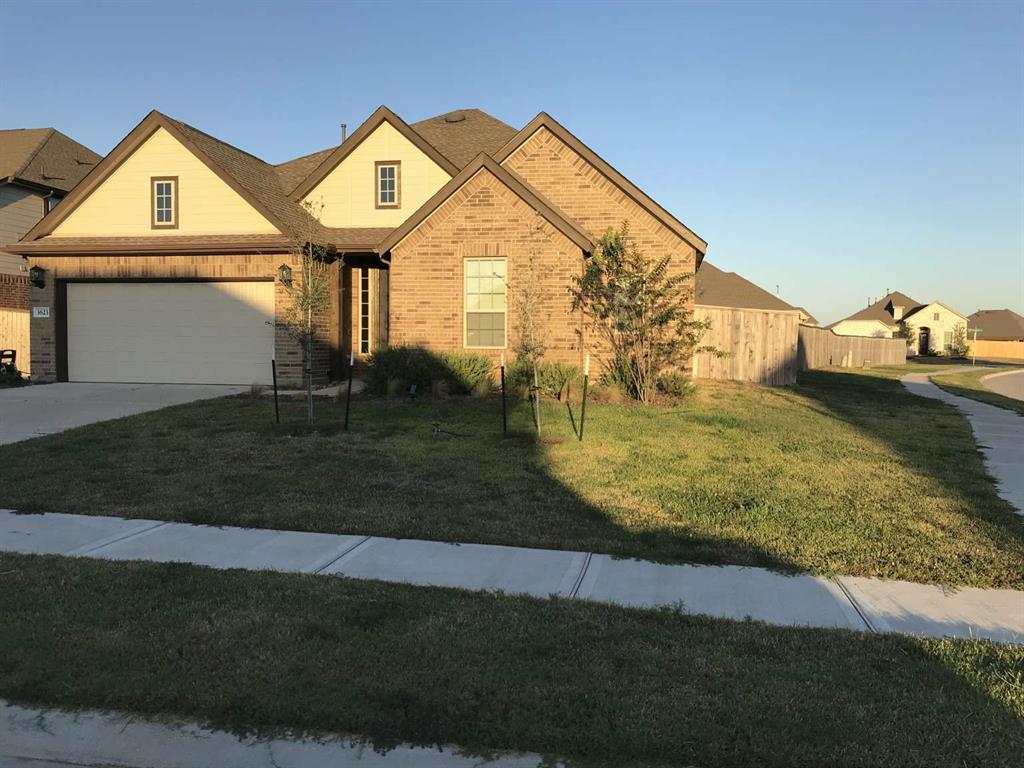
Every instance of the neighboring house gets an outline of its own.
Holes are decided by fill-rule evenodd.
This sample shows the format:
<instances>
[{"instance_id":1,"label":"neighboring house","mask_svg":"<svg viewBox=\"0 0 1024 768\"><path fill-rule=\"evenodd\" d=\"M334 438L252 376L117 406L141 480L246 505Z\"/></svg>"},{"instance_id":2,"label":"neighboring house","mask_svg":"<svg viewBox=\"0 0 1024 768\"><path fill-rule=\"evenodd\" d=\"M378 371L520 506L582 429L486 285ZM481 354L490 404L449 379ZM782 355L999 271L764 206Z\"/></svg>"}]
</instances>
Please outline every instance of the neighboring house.
<instances>
[{"instance_id":1,"label":"neighboring house","mask_svg":"<svg viewBox=\"0 0 1024 768\"><path fill-rule=\"evenodd\" d=\"M695 304L700 306L781 311L803 311L791 305L734 272L724 272L705 259L697 272L695 279Z\"/></svg>"},{"instance_id":2,"label":"neighboring house","mask_svg":"<svg viewBox=\"0 0 1024 768\"><path fill-rule=\"evenodd\" d=\"M939 301L923 304L899 292L892 292L876 302L846 318L828 326L838 335L856 336L891 337L898 334L901 322L909 329L908 348L916 354L953 354L959 328L966 332L968 321L966 317Z\"/></svg>"},{"instance_id":3,"label":"neighboring house","mask_svg":"<svg viewBox=\"0 0 1024 768\"><path fill-rule=\"evenodd\" d=\"M1024 316L1007 309L996 309L992 310L980 310L968 317L968 342L971 353L979 357L1001 360L1010 360L1015 361L1024 360Z\"/></svg>"},{"instance_id":4,"label":"neighboring house","mask_svg":"<svg viewBox=\"0 0 1024 768\"><path fill-rule=\"evenodd\" d=\"M967 318L969 335L970 339L975 339L974 329L979 329L976 338L980 341L1013 341L1024 342L1024 316L1007 309L995 309L991 310L979 310Z\"/></svg>"},{"instance_id":5,"label":"neighboring house","mask_svg":"<svg viewBox=\"0 0 1024 768\"><path fill-rule=\"evenodd\" d=\"M80 181L85 177L102 158L97 154L53 128L0 130L0 274L22 273L23 260L18 256L3 252L5 244L16 243Z\"/></svg>"},{"instance_id":6,"label":"neighboring house","mask_svg":"<svg viewBox=\"0 0 1024 768\"><path fill-rule=\"evenodd\" d=\"M313 367L318 379L341 375L350 350L361 359L383 344L417 344L436 350L478 351L496 360L516 339L517 319L511 297L531 259L541 276L549 358L577 362L592 347L567 290L605 230L629 220L636 243L652 258L670 256L673 270L693 275L708 244L544 112L518 130L478 110L460 110L410 125L382 106L340 145L275 166L154 110L14 249L36 267L30 303L46 317L32 317L32 373L39 380L246 383L268 381L272 357L285 384L301 381L301 350L279 323L289 305L290 270L299 265L293 243L307 237L339 258L330 265L333 304L322 323ZM324 205L319 221L311 220L304 202Z\"/></svg>"},{"instance_id":7,"label":"neighboring house","mask_svg":"<svg viewBox=\"0 0 1024 768\"><path fill-rule=\"evenodd\" d=\"M795 307L800 314L800 320L801 324L815 326L819 325L818 320L803 307Z\"/></svg>"}]
</instances>

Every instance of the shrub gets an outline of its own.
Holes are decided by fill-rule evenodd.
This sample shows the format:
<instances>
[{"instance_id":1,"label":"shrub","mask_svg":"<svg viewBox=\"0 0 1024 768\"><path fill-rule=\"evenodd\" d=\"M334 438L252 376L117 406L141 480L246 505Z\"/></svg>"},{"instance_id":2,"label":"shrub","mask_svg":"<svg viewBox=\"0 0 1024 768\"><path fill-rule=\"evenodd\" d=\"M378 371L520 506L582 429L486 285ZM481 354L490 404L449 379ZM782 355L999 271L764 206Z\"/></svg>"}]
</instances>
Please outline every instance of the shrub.
<instances>
[{"instance_id":1,"label":"shrub","mask_svg":"<svg viewBox=\"0 0 1024 768\"><path fill-rule=\"evenodd\" d=\"M664 395L675 398L680 398L689 394L693 391L694 387L691 377L683 371L678 369L670 369L660 373L657 380L657 390Z\"/></svg>"},{"instance_id":2,"label":"shrub","mask_svg":"<svg viewBox=\"0 0 1024 768\"><path fill-rule=\"evenodd\" d=\"M562 399L567 386L574 382L582 381L582 373L579 367L566 363L541 361L537 367L537 377L538 385L542 394L557 399ZM529 363L524 361L520 358L516 358L506 370L507 385L510 390L522 394L528 392L533 383L533 370Z\"/></svg>"},{"instance_id":3,"label":"shrub","mask_svg":"<svg viewBox=\"0 0 1024 768\"><path fill-rule=\"evenodd\" d=\"M369 359L370 371L369 389L374 393L392 395L407 392L410 386L415 384L418 392L465 394L477 392L487 386L492 365L490 359L483 355L451 352L437 353L421 347L405 346L392 346L382 348L374 352Z\"/></svg>"}]
</instances>

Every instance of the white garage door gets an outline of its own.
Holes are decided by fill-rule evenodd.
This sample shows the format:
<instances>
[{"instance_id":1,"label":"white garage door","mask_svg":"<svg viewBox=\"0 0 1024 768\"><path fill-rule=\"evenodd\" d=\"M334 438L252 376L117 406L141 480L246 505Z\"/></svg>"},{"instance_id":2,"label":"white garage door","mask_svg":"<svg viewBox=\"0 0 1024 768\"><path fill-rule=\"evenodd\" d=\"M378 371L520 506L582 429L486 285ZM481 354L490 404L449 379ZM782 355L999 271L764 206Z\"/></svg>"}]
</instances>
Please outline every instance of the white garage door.
<instances>
[{"instance_id":1,"label":"white garage door","mask_svg":"<svg viewBox=\"0 0 1024 768\"><path fill-rule=\"evenodd\" d=\"M67 346L69 381L234 384L268 383L274 347L274 283L267 282L125 283L68 283L67 288Z\"/></svg>"}]
</instances>

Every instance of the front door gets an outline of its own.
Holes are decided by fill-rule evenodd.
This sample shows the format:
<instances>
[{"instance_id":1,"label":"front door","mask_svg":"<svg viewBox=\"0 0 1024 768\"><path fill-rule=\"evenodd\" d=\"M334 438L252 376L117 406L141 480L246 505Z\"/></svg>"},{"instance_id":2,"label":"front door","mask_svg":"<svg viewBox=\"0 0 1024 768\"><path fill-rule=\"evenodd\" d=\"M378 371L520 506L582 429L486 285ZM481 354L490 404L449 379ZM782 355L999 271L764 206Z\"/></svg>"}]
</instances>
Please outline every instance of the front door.
<instances>
[{"instance_id":1,"label":"front door","mask_svg":"<svg viewBox=\"0 0 1024 768\"><path fill-rule=\"evenodd\" d=\"M930 329L927 327L923 327L919 329L919 354L924 355L928 354L930 347Z\"/></svg>"}]
</instances>

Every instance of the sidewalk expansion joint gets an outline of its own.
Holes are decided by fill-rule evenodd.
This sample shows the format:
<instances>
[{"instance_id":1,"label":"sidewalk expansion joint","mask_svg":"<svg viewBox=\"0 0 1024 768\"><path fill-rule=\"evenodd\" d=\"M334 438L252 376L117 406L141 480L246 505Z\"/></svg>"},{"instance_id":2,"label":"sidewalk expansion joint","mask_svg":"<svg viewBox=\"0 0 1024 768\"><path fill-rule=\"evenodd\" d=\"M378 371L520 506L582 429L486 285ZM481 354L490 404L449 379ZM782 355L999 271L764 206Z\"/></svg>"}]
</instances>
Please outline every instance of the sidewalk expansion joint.
<instances>
[{"instance_id":1,"label":"sidewalk expansion joint","mask_svg":"<svg viewBox=\"0 0 1024 768\"><path fill-rule=\"evenodd\" d=\"M867 614L861 607L851 592L843 582L841 577L837 577L834 581L846 597L862 620L870 633L879 634L878 630L868 618Z\"/></svg>"},{"instance_id":2,"label":"sidewalk expansion joint","mask_svg":"<svg viewBox=\"0 0 1024 768\"><path fill-rule=\"evenodd\" d=\"M149 533L170 524L167 520L151 526L129 532L121 536L92 543L68 552L68 556L87 556L113 545L117 544L141 535Z\"/></svg>"},{"instance_id":3,"label":"sidewalk expansion joint","mask_svg":"<svg viewBox=\"0 0 1024 768\"><path fill-rule=\"evenodd\" d=\"M327 562L311 571L312 574L319 574L328 568L336 564L343 559L352 554L358 549L362 547L374 537L370 536L366 536L352 545Z\"/></svg>"},{"instance_id":4,"label":"sidewalk expansion joint","mask_svg":"<svg viewBox=\"0 0 1024 768\"><path fill-rule=\"evenodd\" d=\"M570 591L568 597L570 599L575 599L577 596L592 559L594 553L587 552L582 567L574 585Z\"/></svg>"}]
</instances>

